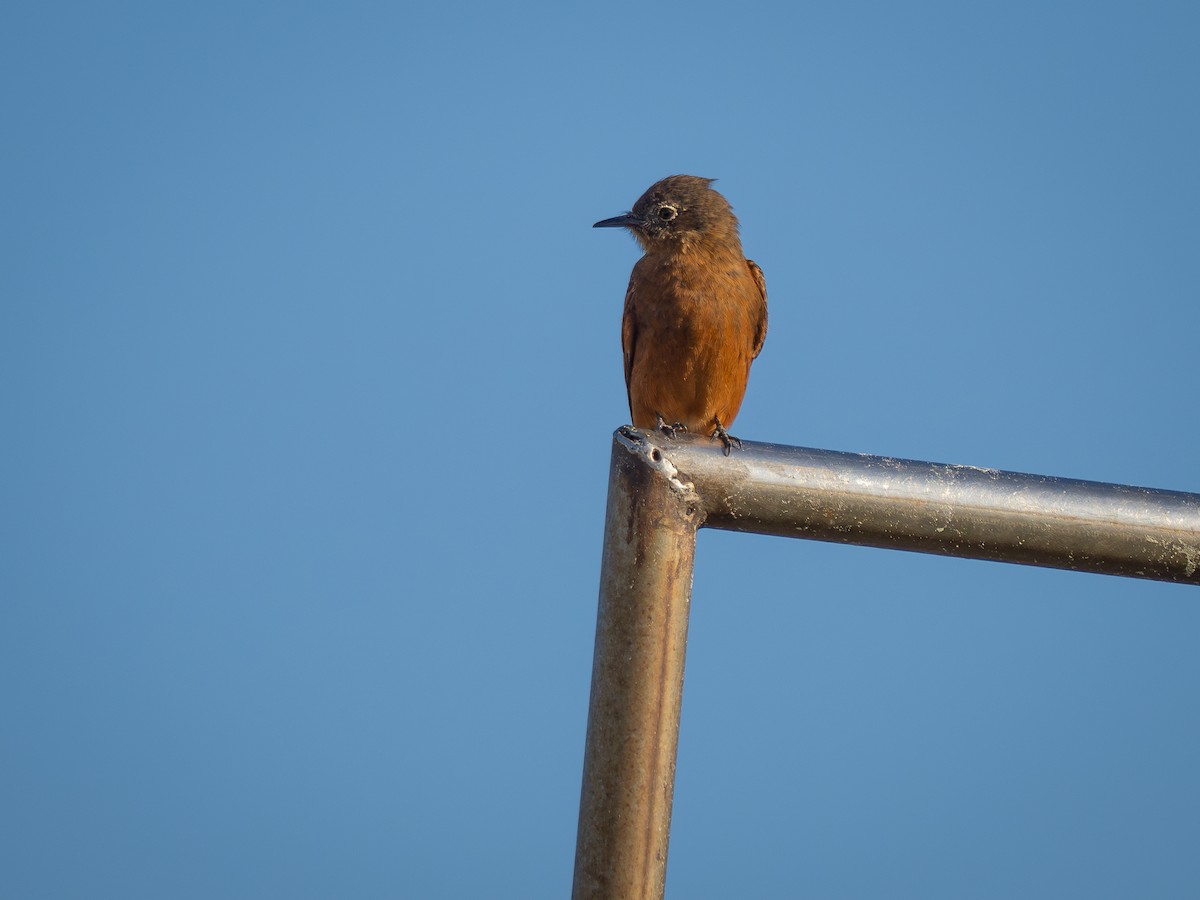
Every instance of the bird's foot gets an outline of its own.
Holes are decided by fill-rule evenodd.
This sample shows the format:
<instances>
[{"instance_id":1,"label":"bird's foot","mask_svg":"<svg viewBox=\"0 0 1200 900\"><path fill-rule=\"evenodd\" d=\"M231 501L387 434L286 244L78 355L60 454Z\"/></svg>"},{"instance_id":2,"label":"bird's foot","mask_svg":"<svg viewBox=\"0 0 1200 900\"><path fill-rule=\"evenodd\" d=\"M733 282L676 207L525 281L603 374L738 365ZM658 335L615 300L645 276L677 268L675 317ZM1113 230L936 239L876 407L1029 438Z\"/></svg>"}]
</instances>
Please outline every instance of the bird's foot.
<instances>
[{"instance_id":1,"label":"bird's foot","mask_svg":"<svg viewBox=\"0 0 1200 900\"><path fill-rule=\"evenodd\" d=\"M720 440L723 446L723 452L725 456L729 456L733 448L742 449L742 442L738 438L730 434L721 423L719 419L714 418L713 422L715 427L712 436Z\"/></svg>"},{"instance_id":2,"label":"bird's foot","mask_svg":"<svg viewBox=\"0 0 1200 900\"><path fill-rule=\"evenodd\" d=\"M677 422L672 425L667 424L661 414L656 413L656 423L655 428L669 439L674 439L682 432L687 432L687 428L685 424Z\"/></svg>"}]
</instances>

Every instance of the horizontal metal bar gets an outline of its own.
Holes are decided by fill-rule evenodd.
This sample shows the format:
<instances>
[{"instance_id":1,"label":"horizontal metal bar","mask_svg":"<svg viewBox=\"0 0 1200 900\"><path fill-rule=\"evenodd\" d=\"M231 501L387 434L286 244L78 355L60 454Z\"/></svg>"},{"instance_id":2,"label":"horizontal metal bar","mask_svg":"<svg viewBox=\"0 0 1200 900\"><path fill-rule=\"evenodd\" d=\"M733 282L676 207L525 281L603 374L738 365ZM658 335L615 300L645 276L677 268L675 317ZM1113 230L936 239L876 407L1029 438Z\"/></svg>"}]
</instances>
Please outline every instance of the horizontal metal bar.
<instances>
[{"instance_id":1,"label":"horizontal metal bar","mask_svg":"<svg viewBox=\"0 0 1200 900\"><path fill-rule=\"evenodd\" d=\"M1189 493L746 441L727 458L718 442L690 434L671 439L657 433L621 428L615 438L636 454L651 454L657 462L677 471L676 480L692 485L704 510L704 527L831 541L1200 585L1200 494Z\"/></svg>"}]
</instances>

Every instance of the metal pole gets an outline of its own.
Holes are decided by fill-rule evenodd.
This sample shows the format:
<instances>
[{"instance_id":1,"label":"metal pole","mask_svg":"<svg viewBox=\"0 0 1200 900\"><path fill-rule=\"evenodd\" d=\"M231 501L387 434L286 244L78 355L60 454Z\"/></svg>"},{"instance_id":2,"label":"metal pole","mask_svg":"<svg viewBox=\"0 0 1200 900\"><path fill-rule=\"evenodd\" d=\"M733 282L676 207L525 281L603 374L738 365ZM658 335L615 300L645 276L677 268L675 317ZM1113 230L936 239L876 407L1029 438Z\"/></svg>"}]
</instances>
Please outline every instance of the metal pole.
<instances>
[{"instance_id":1,"label":"metal pole","mask_svg":"<svg viewBox=\"0 0 1200 900\"><path fill-rule=\"evenodd\" d=\"M648 444L618 435L613 444L573 891L574 900L655 900L663 898L696 532L701 508L693 491L681 484L660 452Z\"/></svg>"},{"instance_id":2,"label":"metal pole","mask_svg":"<svg viewBox=\"0 0 1200 900\"><path fill-rule=\"evenodd\" d=\"M750 442L726 458L717 443L690 435L671 440L633 431L679 470L679 479L691 483L704 505L705 527L830 541L1200 585L1200 494L1195 494L977 468Z\"/></svg>"},{"instance_id":3,"label":"metal pole","mask_svg":"<svg viewBox=\"0 0 1200 900\"><path fill-rule=\"evenodd\" d=\"M1200 494L1195 494L750 442L726 458L719 444L690 434L673 438L623 428L614 436L573 892L574 899L663 897L696 531L701 526L1196 584L1200 584Z\"/></svg>"}]
</instances>

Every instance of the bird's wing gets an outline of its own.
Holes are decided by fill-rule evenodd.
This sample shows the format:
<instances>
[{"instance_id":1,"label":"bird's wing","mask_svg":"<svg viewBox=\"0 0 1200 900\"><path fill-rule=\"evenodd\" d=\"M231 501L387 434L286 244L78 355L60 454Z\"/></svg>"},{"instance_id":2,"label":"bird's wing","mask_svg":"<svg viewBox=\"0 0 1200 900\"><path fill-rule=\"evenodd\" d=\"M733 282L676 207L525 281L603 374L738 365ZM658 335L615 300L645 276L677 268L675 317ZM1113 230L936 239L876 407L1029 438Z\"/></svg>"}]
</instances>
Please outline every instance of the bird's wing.
<instances>
[{"instance_id":1,"label":"bird's wing","mask_svg":"<svg viewBox=\"0 0 1200 900\"><path fill-rule=\"evenodd\" d=\"M755 335L752 359L757 357L761 351L766 337L768 319L767 308L767 295L764 275L761 269L754 261L747 259L746 261L751 275L757 286L761 297L761 301L755 331Z\"/></svg>"},{"instance_id":2,"label":"bird's wing","mask_svg":"<svg viewBox=\"0 0 1200 900\"><path fill-rule=\"evenodd\" d=\"M632 278L626 294L622 323L622 343L625 377L627 389L627 397L632 417L632 400L630 392L630 387L637 334L637 325L634 313L634 303L633 299L634 289Z\"/></svg>"}]
</instances>

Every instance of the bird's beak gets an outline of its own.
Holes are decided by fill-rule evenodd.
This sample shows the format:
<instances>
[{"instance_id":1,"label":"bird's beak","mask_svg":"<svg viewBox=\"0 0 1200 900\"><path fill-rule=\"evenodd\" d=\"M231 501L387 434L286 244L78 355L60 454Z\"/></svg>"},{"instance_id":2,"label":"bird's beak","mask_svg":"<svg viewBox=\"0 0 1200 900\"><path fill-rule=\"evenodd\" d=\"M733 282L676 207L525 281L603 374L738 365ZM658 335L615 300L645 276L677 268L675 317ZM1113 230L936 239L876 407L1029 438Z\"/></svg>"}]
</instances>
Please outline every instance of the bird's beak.
<instances>
[{"instance_id":1,"label":"bird's beak","mask_svg":"<svg viewBox=\"0 0 1200 900\"><path fill-rule=\"evenodd\" d=\"M643 223L642 218L631 213L621 215L596 222L592 227L596 228L605 227L628 227L635 228L640 227Z\"/></svg>"}]
</instances>

